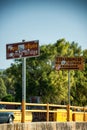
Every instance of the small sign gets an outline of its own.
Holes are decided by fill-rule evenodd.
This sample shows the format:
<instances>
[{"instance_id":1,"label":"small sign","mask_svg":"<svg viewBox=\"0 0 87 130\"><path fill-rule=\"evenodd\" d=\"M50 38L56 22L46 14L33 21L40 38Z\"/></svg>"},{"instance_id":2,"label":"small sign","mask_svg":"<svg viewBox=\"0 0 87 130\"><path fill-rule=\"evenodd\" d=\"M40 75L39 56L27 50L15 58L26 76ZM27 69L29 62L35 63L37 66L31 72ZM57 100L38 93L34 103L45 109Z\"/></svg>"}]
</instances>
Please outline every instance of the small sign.
<instances>
[{"instance_id":1,"label":"small sign","mask_svg":"<svg viewBox=\"0 0 87 130\"><path fill-rule=\"evenodd\" d=\"M70 69L75 70L83 70L84 69L84 65L83 62L84 64L83 57L58 57L56 58L55 69L58 70L72 70Z\"/></svg>"},{"instance_id":2,"label":"small sign","mask_svg":"<svg viewBox=\"0 0 87 130\"><path fill-rule=\"evenodd\" d=\"M26 57L34 57L39 56L39 41L37 40L33 41L30 41L17 43L9 44L6 45L6 58L9 59L19 58Z\"/></svg>"}]
</instances>

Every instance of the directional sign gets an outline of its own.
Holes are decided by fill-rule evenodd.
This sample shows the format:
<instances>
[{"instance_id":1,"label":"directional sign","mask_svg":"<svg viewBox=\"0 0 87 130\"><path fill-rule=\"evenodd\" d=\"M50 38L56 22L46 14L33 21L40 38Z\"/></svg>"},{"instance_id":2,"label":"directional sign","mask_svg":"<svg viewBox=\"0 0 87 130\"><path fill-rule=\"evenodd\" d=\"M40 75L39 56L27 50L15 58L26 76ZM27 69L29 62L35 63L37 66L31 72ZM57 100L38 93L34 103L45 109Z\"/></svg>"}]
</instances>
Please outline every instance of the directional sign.
<instances>
[{"instance_id":1,"label":"directional sign","mask_svg":"<svg viewBox=\"0 0 87 130\"><path fill-rule=\"evenodd\" d=\"M26 57L34 57L39 56L39 41L37 40L33 41L30 41L17 43L9 44L6 45L6 58L9 59L19 58Z\"/></svg>"},{"instance_id":2,"label":"directional sign","mask_svg":"<svg viewBox=\"0 0 87 130\"><path fill-rule=\"evenodd\" d=\"M83 57L58 57L56 58L55 69L58 70L71 70L69 69L76 70L83 70L84 68L84 64Z\"/></svg>"}]
</instances>

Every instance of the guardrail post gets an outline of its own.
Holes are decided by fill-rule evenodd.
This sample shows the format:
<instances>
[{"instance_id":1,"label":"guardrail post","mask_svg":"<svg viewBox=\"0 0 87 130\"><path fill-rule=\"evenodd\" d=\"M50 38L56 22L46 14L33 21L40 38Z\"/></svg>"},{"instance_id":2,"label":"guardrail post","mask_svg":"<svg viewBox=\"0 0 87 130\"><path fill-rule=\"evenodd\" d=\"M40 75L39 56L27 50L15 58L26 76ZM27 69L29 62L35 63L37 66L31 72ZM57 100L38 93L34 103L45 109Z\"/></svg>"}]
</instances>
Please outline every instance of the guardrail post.
<instances>
[{"instance_id":1,"label":"guardrail post","mask_svg":"<svg viewBox=\"0 0 87 130\"><path fill-rule=\"evenodd\" d=\"M82 109L84 110L84 114L83 121L86 121L85 109L85 107Z\"/></svg>"},{"instance_id":2,"label":"guardrail post","mask_svg":"<svg viewBox=\"0 0 87 130\"><path fill-rule=\"evenodd\" d=\"M68 103L67 108L67 121L70 121L70 105Z\"/></svg>"},{"instance_id":3,"label":"guardrail post","mask_svg":"<svg viewBox=\"0 0 87 130\"><path fill-rule=\"evenodd\" d=\"M49 103L47 103L47 121L49 121Z\"/></svg>"}]
</instances>

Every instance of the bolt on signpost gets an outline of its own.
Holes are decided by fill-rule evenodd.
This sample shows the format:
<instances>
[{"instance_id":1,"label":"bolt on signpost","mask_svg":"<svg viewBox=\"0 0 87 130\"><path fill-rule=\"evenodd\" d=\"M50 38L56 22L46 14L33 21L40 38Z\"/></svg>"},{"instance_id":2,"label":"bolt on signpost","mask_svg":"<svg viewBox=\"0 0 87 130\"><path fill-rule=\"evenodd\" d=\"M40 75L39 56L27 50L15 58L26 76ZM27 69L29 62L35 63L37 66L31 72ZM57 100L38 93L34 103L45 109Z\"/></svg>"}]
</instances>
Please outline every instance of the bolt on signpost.
<instances>
[{"instance_id":1,"label":"bolt on signpost","mask_svg":"<svg viewBox=\"0 0 87 130\"><path fill-rule=\"evenodd\" d=\"M67 112L67 121L70 121L70 103L71 105L70 100L70 70L83 70L84 69L83 58L84 57L56 57L55 69L58 70L68 70L68 99Z\"/></svg>"},{"instance_id":2,"label":"bolt on signpost","mask_svg":"<svg viewBox=\"0 0 87 130\"><path fill-rule=\"evenodd\" d=\"M35 57L39 56L40 51L39 48L39 41L37 40L33 41L29 41L25 42L23 39L23 41L18 43L8 44L6 46L6 58L8 59L12 59L21 58L22 60L22 115L21 122L23 123L25 122L26 110L26 58L29 57Z\"/></svg>"}]
</instances>

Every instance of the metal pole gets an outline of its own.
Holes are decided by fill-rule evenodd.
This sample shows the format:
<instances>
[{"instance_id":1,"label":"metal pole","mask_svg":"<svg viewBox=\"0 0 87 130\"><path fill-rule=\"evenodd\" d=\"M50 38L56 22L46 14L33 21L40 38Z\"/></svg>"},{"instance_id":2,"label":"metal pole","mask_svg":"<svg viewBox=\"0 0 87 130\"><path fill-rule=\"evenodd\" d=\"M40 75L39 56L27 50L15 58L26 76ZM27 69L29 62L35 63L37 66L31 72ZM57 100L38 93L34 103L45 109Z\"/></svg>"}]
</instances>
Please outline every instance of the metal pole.
<instances>
[{"instance_id":1,"label":"metal pole","mask_svg":"<svg viewBox=\"0 0 87 130\"><path fill-rule=\"evenodd\" d=\"M26 58L23 58L22 61L22 123L26 122L25 121L25 117L26 113L25 109L26 111Z\"/></svg>"},{"instance_id":2,"label":"metal pole","mask_svg":"<svg viewBox=\"0 0 87 130\"><path fill-rule=\"evenodd\" d=\"M68 103L70 106L70 70L68 70Z\"/></svg>"},{"instance_id":3,"label":"metal pole","mask_svg":"<svg viewBox=\"0 0 87 130\"><path fill-rule=\"evenodd\" d=\"M67 121L70 121L70 70L68 70L68 100L67 113Z\"/></svg>"}]
</instances>

